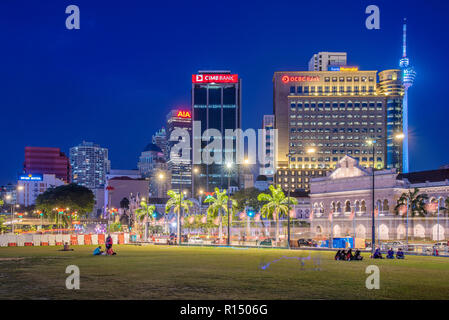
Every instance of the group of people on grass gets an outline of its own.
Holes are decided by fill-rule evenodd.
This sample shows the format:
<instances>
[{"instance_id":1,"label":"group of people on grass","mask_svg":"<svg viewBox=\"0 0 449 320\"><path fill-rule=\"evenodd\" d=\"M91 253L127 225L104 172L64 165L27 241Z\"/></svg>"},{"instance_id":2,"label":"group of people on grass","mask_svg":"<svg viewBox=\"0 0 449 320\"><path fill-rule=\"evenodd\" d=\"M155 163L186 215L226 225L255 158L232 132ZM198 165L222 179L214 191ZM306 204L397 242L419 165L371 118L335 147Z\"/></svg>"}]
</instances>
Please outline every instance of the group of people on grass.
<instances>
[{"instance_id":1,"label":"group of people on grass","mask_svg":"<svg viewBox=\"0 0 449 320\"><path fill-rule=\"evenodd\" d=\"M372 258L377 259L383 259L382 252L381 254L380 248L376 248L376 249L372 257ZM386 258L389 259L394 259L395 257L395 253L393 249L391 248L388 249ZM396 258L399 259L403 259L405 258L404 253L400 247L396 253Z\"/></svg>"},{"instance_id":2,"label":"group of people on grass","mask_svg":"<svg viewBox=\"0 0 449 320\"><path fill-rule=\"evenodd\" d=\"M348 249L347 251L345 250L338 250L335 256L335 260L351 261L356 260L362 260L363 258L361 255L359 250L356 250L355 254L352 253L352 249Z\"/></svg>"},{"instance_id":3,"label":"group of people on grass","mask_svg":"<svg viewBox=\"0 0 449 320\"><path fill-rule=\"evenodd\" d=\"M116 252L113 251L112 246L113 243L112 238L109 234L105 242L106 251L105 252L101 250L102 247L100 246L95 249L93 253L93 255L116 255Z\"/></svg>"}]
</instances>

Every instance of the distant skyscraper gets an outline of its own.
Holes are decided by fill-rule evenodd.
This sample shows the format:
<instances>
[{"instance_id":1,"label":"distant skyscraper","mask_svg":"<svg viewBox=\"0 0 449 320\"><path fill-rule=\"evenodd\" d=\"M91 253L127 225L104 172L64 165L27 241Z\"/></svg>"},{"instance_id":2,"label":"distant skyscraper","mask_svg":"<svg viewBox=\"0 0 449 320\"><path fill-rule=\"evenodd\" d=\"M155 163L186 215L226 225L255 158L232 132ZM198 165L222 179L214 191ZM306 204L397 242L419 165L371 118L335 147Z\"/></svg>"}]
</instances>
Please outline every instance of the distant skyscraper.
<instances>
[{"instance_id":1,"label":"distant skyscraper","mask_svg":"<svg viewBox=\"0 0 449 320\"><path fill-rule=\"evenodd\" d=\"M168 160L167 158L168 169L171 173L171 183L172 187L175 191L179 191L182 187L183 190L191 190L192 186L192 172L191 155L186 159L181 158L181 154L170 154L171 148L179 142L175 141L169 141L172 132L177 129L184 129L188 132L191 144L192 130L192 121L191 110L185 110L177 109L169 112L167 116L167 140Z\"/></svg>"},{"instance_id":2,"label":"distant skyscraper","mask_svg":"<svg viewBox=\"0 0 449 320\"><path fill-rule=\"evenodd\" d=\"M404 136L403 141L403 165L402 165L404 174L409 172L409 165L408 142L408 90L413 84L416 74L415 70L410 64L406 51L406 19L404 19L403 28L403 52L402 57L400 60L399 65L402 71L402 79L404 88L403 105L403 132Z\"/></svg>"},{"instance_id":3,"label":"distant skyscraper","mask_svg":"<svg viewBox=\"0 0 449 320\"><path fill-rule=\"evenodd\" d=\"M95 189L104 187L106 180L106 175L110 170L110 162L108 158L108 149L100 147L100 146L91 142L82 141L83 143L70 149L70 161L73 173L73 182L91 189Z\"/></svg>"},{"instance_id":4,"label":"distant skyscraper","mask_svg":"<svg viewBox=\"0 0 449 320\"><path fill-rule=\"evenodd\" d=\"M264 141L266 148L267 152L271 150L275 151L275 147L276 145L274 139L275 138L271 130L274 130L275 126L275 119L274 115L264 115L263 118L262 128L266 130L266 134L264 138L266 140ZM274 180L274 176L276 168L275 158L276 154L274 153L267 156L267 160L270 159L269 163L261 164L261 170L260 174L266 176L268 183L272 184Z\"/></svg>"},{"instance_id":5,"label":"distant skyscraper","mask_svg":"<svg viewBox=\"0 0 449 320\"><path fill-rule=\"evenodd\" d=\"M313 55L309 61L308 68L309 71L328 71L329 66L345 66L347 62L347 52L320 52Z\"/></svg>"},{"instance_id":6,"label":"distant skyscraper","mask_svg":"<svg viewBox=\"0 0 449 320\"><path fill-rule=\"evenodd\" d=\"M162 151L164 155L166 161L167 161L169 157L167 143L167 135L166 131L164 127L163 126L160 130L155 133L152 137L152 143L158 146Z\"/></svg>"},{"instance_id":7,"label":"distant skyscraper","mask_svg":"<svg viewBox=\"0 0 449 320\"><path fill-rule=\"evenodd\" d=\"M238 175L239 177L239 166L237 162L235 142L232 150L224 150L225 137L225 130L230 129L234 130L241 127L241 81L237 74L233 74L229 71L219 71L200 71L196 74L192 75L192 96L193 130L193 161L194 171L199 170L193 176L194 192L196 196L200 190L211 192L216 188L223 189L228 189L228 177L230 177L230 186L235 188L239 186ZM221 154L221 164L214 161L210 164L204 163L204 159L200 159L202 151L209 152L203 149L212 141L202 141L201 138L209 128L209 132L217 130L224 139L220 139L221 148L214 149L213 154ZM233 165L231 170L226 168L226 164L225 151L232 155L232 159ZM196 127L197 121L201 122L200 126Z\"/></svg>"},{"instance_id":8,"label":"distant skyscraper","mask_svg":"<svg viewBox=\"0 0 449 320\"><path fill-rule=\"evenodd\" d=\"M43 147L25 147L25 152L24 173L29 174L55 174L56 178L60 179L67 183L71 182L71 168L69 160L65 154L61 152L59 148Z\"/></svg>"}]
</instances>

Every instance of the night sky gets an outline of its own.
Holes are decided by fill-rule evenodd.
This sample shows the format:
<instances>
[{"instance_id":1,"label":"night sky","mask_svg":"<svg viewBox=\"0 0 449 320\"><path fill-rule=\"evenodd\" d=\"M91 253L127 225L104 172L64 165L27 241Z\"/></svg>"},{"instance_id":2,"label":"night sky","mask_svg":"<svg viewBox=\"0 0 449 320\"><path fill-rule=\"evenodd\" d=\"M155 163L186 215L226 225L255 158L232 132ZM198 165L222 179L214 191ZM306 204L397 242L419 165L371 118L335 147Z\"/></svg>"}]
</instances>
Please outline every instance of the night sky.
<instances>
[{"instance_id":1,"label":"night sky","mask_svg":"<svg viewBox=\"0 0 449 320\"><path fill-rule=\"evenodd\" d=\"M448 103L449 1L359 1L355 0L323 1L98 1L87 0L51 1L1 0L0 5L0 109L2 141L0 164L0 185L15 181L22 168L25 146L40 146L59 147L68 154L69 148L86 139L108 148L113 169L134 169L140 153L156 130L164 124L169 109L190 105L191 74L204 69L225 69L239 74L242 79L243 128L260 128L263 114L272 114L272 77L274 71L291 70L306 70L308 61L312 54L321 51L348 51L348 64L358 66L363 70L380 70L397 68L401 55L402 19L408 18L408 55L417 72L417 78L409 93L410 171L433 169L449 163ZM380 30L366 30L365 25L365 7L373 3L380 7ZM67 30L65 7L71 4L79 5L81 15L81 30Z\"/></svg>"}]
</instances>

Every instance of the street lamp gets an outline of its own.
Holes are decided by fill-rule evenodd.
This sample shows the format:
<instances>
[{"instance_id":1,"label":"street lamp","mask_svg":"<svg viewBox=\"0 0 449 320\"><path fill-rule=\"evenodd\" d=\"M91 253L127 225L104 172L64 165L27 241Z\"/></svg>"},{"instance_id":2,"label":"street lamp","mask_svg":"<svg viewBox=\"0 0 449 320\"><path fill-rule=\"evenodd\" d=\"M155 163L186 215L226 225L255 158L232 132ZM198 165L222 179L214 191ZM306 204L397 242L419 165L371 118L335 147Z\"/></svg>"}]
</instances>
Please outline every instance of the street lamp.
<instances>
[{"instance_id":1,"label":"street lamp","mask_svg":"<svg viewBox=\"0 0 449 320\"><path fill-rule=\"evenodd\" d=\"M375 167L375 148L376 140L367 140L367 144L371 146L372 146L373 161L372 174L372 246L372 253L374 256L375 236L375 175L374 171Z\"/></svg>"},{"instance_id":2,"label":"street lamp","mask_svg":"<svg viewBox=\"0 0 449 320\"><path fill-rule=\"evenodd\" d=\"M228 223L227 230L228 228L227 244L229 247L230 243L230 202L230 181L231 171L233 166L232 162L227 162L226 165L226 167L228 171L228 191L227 189L228 197L227 201L228 217Z\"/></svg>"}]
</instances>

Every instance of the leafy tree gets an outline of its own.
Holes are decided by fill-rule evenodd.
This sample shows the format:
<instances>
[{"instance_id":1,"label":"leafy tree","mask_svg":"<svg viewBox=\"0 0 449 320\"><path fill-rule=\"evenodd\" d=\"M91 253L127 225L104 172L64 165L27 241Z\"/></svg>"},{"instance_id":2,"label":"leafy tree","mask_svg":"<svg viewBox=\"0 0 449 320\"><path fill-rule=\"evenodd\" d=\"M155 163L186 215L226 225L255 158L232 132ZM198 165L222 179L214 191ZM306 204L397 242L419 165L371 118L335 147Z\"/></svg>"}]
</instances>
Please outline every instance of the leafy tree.
<instances>
[{"instance_id":1,"label":"leafy tree","mask_svg":"<svg viewBox=\"0 0 449 320\"><path fill-rule=\"evenodd\" d=\"M7 226L5 225L6 217L3 215L1 215L0 218L0 232L3 233L7 230Z\"/></svg>"},{"instance_id":2,"label":"leafy tree","mask_svg":"<svg viewBox=\"0 0 449 320\"><path fill-rule=\"evenodd\" d=\"M193 202L187 199L184 199L184 195L185 194L176 192L173 190L168 190L167 195L170 197L167 202L166 205L165 210L167 214L171 211L175 212L177 215L177 234L178 242L180 245L181 241L181 238L180 240L181 234L181 228L180 224L181 214L181 209L185 212L183 213L187 213L189 212L189 208L193 206Z\"/></svg>"},{"instance_id":3,"label":"leafy tree","mask_svg":"<svg viewBox=\"0 0 449 320\"><path fill-rule=\"evenodd\" d=\"M129 209L129 203L130 203L128 199L129 198L124 197L120 202L120 208L125 209Z\"/></svg>"},{"instance_id":4,"label":"leafy tree","mask_svg":"<svg viewBox=\"0 0 449 320\"><path fill-rule=\"evenodd\" d=\"M70 184L48 189L36 198L36 209L42 211L50 219L54 221L58 221L58 215L60 215L63 225L67 225L71 223L72 219L77 218L74 213L79 216L85 216L90 212L92 212L95 201L93 192L87 188L73 183ZM61 212L61 210L54 210L57 208L62 208L64 213L61 215L57 211ZM69 207L69 211L65 209Z\"/></svg>"},{"instance_id":5,"label":"leafy tree","mask_svg":"<svg viewBox=\"0 0 449 320\"><path fill-rule=\"evenodd\" d=\"M207 197L204 201L204 203L208 203L210 204L207 210L207 215L213 218L219 217L219 239L222 239L223 230L223 218L228 216L228 200L227 190L223 190L222 193L216 186L214 196ZM231 201L231 211L229 214L232 214L232 209L237 207L237 201L233 200L229 200ZM227 224L227 218L226 221Z\"/></svg>"},{"instance_id":6,"label":"leafy tree","mask_svg":"<svg viewBox=\"0 0 449 320\"><path fill-rule=\"evenodd\" d=\"M112 224L108 225L108 232L117 232L121 231L121 224L120 222L116 222L114 223L110 223Z\"/></svg>"},{"instance_id":7,"label":"leafy tree","mask_svg":"<svg viewBox=\"0 0 449 320\"><path fill-rule=\"evenodd\" d=\"M279 242L279 221L281 216L286 216L289 212L289 206L294 205L298 203L296 199L291 197L286 197L283 191L279 185L276 189L272 184L268 187L272 194L261 193L258 197L258 201L265 202L261 209L261 213L264 218L273 218L276 223L276 227L275 236L276 242Z\"/></svg>"},{"instance_id":8,"label":"leafy tree","mask_svg":"<svg viewBox=\"0 0 449 320\"><path fill-rule=\"evenodd\" d=\"M419 194L419 189L415 188L413 191L409 191L401 194L400 198L397 201L397 203L394 209L395 213L399 215L399 209L407 206L407 201L408 199L409 213L411 217L420 216L424 217L427 213L425 206L425 202L428 198L428 194Z\"/></svg>"},{"instance_id":9,"label":"leafy tree","mask_svg":"<svg viewBox=\"0 0 449 320\"><path fill-rule=\"evenodd\" d=\"M261 208L262 204L261 203L258 199L259 194L263 192L258 189L253 187L251 188L243 189L239 190L232 195L232 197L237 203L237 210L242 211L247 207L251 207L253 209L257 212L259 212Z\"/></svg>"}]
</instances>

